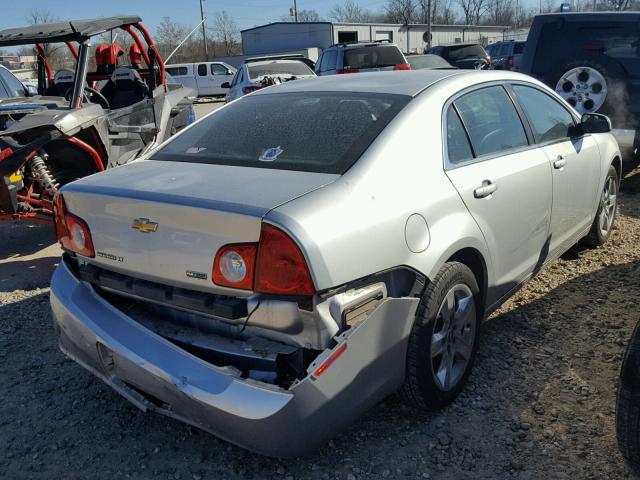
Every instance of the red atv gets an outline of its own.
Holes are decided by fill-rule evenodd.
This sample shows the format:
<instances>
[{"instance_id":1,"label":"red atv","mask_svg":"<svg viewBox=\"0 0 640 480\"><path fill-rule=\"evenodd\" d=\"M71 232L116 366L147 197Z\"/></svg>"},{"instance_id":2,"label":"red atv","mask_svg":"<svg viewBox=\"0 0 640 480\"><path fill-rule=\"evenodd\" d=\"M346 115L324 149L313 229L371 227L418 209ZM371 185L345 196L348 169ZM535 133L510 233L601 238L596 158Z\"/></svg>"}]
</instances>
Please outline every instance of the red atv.
<instances>
[{"instance_id":1,"label":"red atv","mask_svg":"<svg viewBox=\"0 0 640 480\"><path fill-rule=\"evenodd\" d=\"M50 23L0 31L0 48L21 45L34 45L37 52L38 92L25 88L23 95L19 88L11 98L0 99L0 219L26 219L52 222L52 200L59 187L74 180L133 160L195 120L191 97L196 94L193 90L168 82L163 61L148 32L137 17L120 17ZM60 69L54 73L47 58L45 44L65 43L75 60L75 69ZM115 30L122 31L131 36L133 42L127 57L118 43L97 45L92 51L91 38ZM89 71L89 58L92 53L95 57L96 71Z\"/></svg>"}]
</instances>

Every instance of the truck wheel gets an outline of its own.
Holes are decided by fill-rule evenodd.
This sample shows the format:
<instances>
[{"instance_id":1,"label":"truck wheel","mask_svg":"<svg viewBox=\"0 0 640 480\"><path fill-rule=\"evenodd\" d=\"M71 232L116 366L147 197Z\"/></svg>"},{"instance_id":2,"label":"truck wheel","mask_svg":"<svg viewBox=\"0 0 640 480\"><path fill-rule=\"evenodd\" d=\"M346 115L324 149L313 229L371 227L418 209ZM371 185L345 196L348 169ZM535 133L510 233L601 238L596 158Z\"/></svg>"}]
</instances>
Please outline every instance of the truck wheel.
<instances>
[{"instance_id":1,"label":"truck wheel","mask_svg":"<svg viewBox=\"0 0 640 480\"><path fill-rule=\"evenodd\" d=\"M615 220L617 210L618 176L616 169L611 165L604 183L601 195L599 206L594 220L590 230L584 241L589 247L596 247L605 243L609 238L612 232Z\"/></svg>"},{"instance_id":2,"label":"truck wheel","mask_svg":"<svg viewBox=\"0 0 640 480\"><path fill-rule=\"evenodd\" d=\"M406 367L406 380L399 394L406 403L420 408L433 409L442 408L454 400L462 389L469 375L476 354L481 316L479 288L474 275L466 265L456 262L451 262L444 265L431 283L427 286L418 308L408 343Z\"/></svg>"},{"instance_id":3,"label":"truck wheel","mask_svg":"<svg viewBox=\"0 0 640 480\"><path fill-rule=\"evenodd\" d=\"M616 405L616 432L619 449L627 462L636 475L640 475L640 321L635 328L626 350L621 370Z\"/></svg>"}]
</instances>

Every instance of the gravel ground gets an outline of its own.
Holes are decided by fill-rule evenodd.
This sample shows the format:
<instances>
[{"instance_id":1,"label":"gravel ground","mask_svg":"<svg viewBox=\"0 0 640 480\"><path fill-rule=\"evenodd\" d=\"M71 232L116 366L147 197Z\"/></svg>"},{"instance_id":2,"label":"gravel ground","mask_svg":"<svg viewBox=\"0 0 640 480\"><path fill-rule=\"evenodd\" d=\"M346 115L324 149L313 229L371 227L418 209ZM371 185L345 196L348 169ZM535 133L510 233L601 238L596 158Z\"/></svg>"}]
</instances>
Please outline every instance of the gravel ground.
<instances>
[{"instance_id":1,"label":"gravel ground","mask_svg":"<svg viewBox=\"0 0 640 480\"><path fill-rule=\"evenodd\" d=\"M230 445L196 429L157 415L142 413L58 351L54 340L48 303L48 279L57 260L58 251L49 227L7 224L0 225L0 317L0 478L97 478L201 479L206 478L355 479L378 478L485 479L619 479L631 476L616 447L614 425L615 389L624 347L637 319L637 297L640 293L640 173L626 180L615 234L607 245L592 251L575 248L528 284L483 326L479 356L468 386L453 405L438 413L419 413L403 407L394 396L381 403L348 429L312 455L289 462L265 458Z\"/></svg>"}]
</instances>

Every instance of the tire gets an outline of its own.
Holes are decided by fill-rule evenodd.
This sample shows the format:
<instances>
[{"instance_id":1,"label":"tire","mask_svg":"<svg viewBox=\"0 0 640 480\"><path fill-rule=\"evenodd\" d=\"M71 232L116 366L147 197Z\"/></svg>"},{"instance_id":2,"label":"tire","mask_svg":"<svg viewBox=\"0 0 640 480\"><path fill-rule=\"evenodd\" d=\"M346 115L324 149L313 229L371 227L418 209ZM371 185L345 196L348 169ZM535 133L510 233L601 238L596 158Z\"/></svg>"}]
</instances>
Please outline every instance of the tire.
<instances>
[{"instance_id":1,"label":"tire","mask_svg":"<svg viewBox=\"0 0 640 480\"><path fill-rule=\"evenodd\" d=\"M446 263L425 290L418 308L408 343L406 366L406 380L399 393L401 398L406 404L423 409L433 410L442 408L452 402L461 391L469 375L475 358L478 342L480 322L482 317L480 293L475 276L466 265L456 262ZM441 353L431 352L436 345ZM451 366L450 375L446 375L447 366ZM447 311L454 312L454 315L446 315ZM449 358L453 358L453 362L445 362ZM447 318L449 325L456 328L447 328Z\"/></svg>"},{"instance_id":2,"label":"tire","mask_svg":"<svg viewBox=\"0 0 640 480\"><path fill-rule=\"evenodd\" d=\"M616 405L616 433L618 446L623 456L636 475L640 475L640 321L635 328L625 353L621 370Z\"/></svg>"},{"instance_id":3,"label":"tire","mask_svg":"<svg viewBox=\"0 0 640 480\"><path fill-rule=\"evenodd\" d=\"M579 114L599 112L610 116L614 125L618 128L629 122L629 118L615 118L622 116L628 116L625 109L621 109L620 105L627 105L629 101L624 72L620 66L608 59L595 57L579 59L562 64L553 69L553 73L548 78L548 85L553 89L577 110ZM581 74L586 75L584 79L579 79Z\"/></svg>"},{"instance_id":4,"label":"tire","mask_svg":"<svg viewBox=\"0 0 640 480\"><path fill-rule=\"evenodd\" d=\"M615 218L617 211L617 199L619 183L618 182L618 174L614 166L610 165L603 187L597 212L590 230L584 240L587 245L591 247L597 247L605 243L611 235L615 222ZM606 228L603 228L604 222L606 222Z\"/></svg>"}]
</instances>

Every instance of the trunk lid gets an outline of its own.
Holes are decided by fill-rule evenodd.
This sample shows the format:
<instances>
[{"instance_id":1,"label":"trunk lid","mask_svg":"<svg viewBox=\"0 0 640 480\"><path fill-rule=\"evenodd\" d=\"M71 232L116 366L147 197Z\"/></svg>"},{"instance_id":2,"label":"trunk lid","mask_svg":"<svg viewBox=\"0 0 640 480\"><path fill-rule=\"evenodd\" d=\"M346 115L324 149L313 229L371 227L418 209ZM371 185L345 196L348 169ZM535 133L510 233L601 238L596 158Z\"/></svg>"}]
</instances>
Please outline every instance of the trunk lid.
<instances>
[{"instance_id":1,"label":"trunk lid","mask_svg":"<svg viewBox=\"0 0 640 480\"><path fill-rule=\"evenodd\" d=\"M111 270L160 283L197 290L230 293L230 289L215 286L211 279L214 255L221 246L232 243L258 242L262 217L271 209L334 181L339 175L280 170L149 160L142 160L68 184L62 191L68 211L82 218L89 225L96 254L89 262Z\"/></svg>"}]
</instances>

